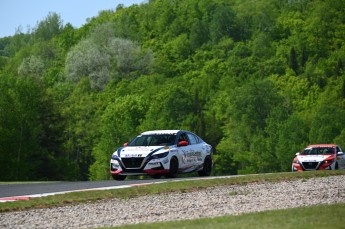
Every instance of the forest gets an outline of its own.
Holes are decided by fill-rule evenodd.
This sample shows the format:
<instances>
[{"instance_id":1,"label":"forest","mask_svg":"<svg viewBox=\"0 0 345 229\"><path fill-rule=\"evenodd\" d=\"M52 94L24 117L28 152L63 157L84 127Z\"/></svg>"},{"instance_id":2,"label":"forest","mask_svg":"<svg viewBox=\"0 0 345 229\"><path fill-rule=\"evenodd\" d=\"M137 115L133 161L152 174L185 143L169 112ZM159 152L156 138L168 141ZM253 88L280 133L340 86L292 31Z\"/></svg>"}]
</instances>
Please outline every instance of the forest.
<instances>
[{"instance_id":1,"label":"forest","mask_svg":"<svg viewBox=\"0 0 345 229\"><path fill-rule=\"evenodd\" d=\"M103 10L95 17L87 19L83 27L75 28L69 23L64 23L59 14L52 12L25 33L19 27L13 36L0 38L0 181L53 180L109 180L109 162L112 152L143 131L158 129L185 129L196 133L215 148L213 175L261 173L291 171L291 163L295 154L311 143L336 143L345 149L345 0L149 0L144 3L127 7L120 5L114 6L114 10Z\"/></svg>"}]
</instances>

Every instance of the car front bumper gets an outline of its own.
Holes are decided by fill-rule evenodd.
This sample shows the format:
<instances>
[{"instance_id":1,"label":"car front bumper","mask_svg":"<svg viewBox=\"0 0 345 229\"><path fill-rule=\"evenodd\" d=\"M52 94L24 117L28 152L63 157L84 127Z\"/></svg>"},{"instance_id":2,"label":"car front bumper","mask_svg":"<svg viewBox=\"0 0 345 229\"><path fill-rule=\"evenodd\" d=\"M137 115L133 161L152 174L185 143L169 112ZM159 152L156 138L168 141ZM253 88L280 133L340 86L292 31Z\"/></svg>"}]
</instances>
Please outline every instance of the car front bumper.
<instances>
[{"instance_id":1,"label":"car front bumper","mask_svg":"<svg viewBox=\"0 0 345 229\"><path fill-rule=\"evenodd\" d=\"M169 172L169 161L168 157L164 157L166 158L154 159L153 159L149 161L143 161L140 166L131 166L129 163L125 164L123 161L115 159L111 159L110 164L110 173L113 175L140 175L145 174L150 175L163 174L161 175L168 174Z\"/></svg>"},{"instance_id":2,"label":"car front bumper","mask_svg":"<svg viewBox=\"0 0 345 229\"><path fill-rule=\"evenodd\" d=\"M293 172L298 171L305 171L322 170L330 170L334 169L335 165L335 162L329 162L322 161L318 162L311 162L293 163L292 166L292 170Z\"/></svg>"}]
</instances>

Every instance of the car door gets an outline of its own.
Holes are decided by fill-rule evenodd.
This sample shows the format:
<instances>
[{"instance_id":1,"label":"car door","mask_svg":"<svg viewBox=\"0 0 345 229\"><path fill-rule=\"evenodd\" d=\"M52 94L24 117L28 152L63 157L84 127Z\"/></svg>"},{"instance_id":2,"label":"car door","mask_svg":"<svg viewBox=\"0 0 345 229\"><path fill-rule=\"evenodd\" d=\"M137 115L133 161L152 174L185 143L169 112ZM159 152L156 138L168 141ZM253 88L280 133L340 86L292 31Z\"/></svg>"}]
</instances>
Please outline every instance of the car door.
<instances>
[{"instance_id":1,"label":"car door","mask_svg":"<svg viewBox=\"0 0 345 229\"><path fill-rule=\"evenodd\" d=\"M340 147L338 147L336 148L337 154L337 158L338 164L339 169L345 169L345 157L344 153ZM342 152L342 155L340 155L337 153Z\"/></svg>"},{"instance_id":2,"label":"car door","mask_svg":"<svg viewBox=\"0 0 345 229\"><path fill-rule=\"evenodd\" d=\"M195 135L191 133L187 133L187 135L189 139L191 146L191 148L190 159L193 166L197 166L203 163L203 156L202 158L203 152L202 144L198 141L198 139Z\"/></svg>"},{"instance_id":3,"label":"car door","mask_svg":"<svg viewBox=\"0 0 345 229\"><path fill-rule=\"evenodd\" d=\"M193 146L192 146L188 137L186 133L183 133L178 136L178 142L177 151L179 162L179 166L181 170L185 170L191 167L192 166L192 162L190 157ZM186 145L180 145L178 144L182 142L188 142L188 144Z\"/></svg>"}]
</instances>

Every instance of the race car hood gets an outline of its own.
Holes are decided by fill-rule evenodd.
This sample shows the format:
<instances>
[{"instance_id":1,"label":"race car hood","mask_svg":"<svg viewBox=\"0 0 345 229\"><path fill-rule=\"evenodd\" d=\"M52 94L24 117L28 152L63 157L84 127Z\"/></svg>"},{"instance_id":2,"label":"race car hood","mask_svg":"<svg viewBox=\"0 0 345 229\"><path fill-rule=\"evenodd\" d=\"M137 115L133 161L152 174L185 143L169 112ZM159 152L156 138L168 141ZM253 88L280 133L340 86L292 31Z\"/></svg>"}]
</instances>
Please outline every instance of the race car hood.
<instances>
[{"instance_id":1,"label":"race car hood","mask_svg":"<svg viewBox=\"0 0 345 229\"><path fill-rule=\"evenodd\" d=\"M330 159L334 156L330 155L298 155L297 157L300 162L317 162L324 161L326 159Z\"/></svg>"},{"instance_id":2,"label":"race car hood","mask_svg":"<svg viewBox=\"0 0 345 229\"><path fill-rule=\"evenodd\" d=\"M117 152L113 153L115 154L119 157L125 158L126 157L145 157L149 155L151 155L162 150L167 150L168 148L160 146L126 146L128 147L123 147L118 149Z\"/></svg>"}]
</instances>

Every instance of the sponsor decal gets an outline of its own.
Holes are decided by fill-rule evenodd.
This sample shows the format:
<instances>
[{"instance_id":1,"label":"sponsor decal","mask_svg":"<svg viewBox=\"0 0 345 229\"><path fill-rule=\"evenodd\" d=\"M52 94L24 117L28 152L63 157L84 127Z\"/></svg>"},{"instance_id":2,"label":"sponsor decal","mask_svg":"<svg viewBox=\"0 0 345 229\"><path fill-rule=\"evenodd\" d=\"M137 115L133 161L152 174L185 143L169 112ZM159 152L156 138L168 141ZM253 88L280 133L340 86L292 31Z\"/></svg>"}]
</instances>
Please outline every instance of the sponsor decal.
<instances>
[{"instance_id":1,"label":"sponsor decal","mask_svg":"<svg viewBox=\"0 0 345 229\"><path fill-rule=\"evenodd\" d=\"M190 163L200 161L202 160L201 152L197 151L184 151L182 157L182 158L183 163Z\"/></svg>"},{"instance_id":2,"label":"sponsor decal","mask_svg":"<svg viewBox=\"0 0 345 229\"><path fill-rule=\"evenodd\" d=\"M152 161L147 164L151 165L159 165L159 162L152 162Z\"/></svg>"},{"instance_id":3,"label":"sponsor decal","mask_svg":"<svg viewBox=\"0 0 345 229\"><path fill-rule=\"evenodd\" d=\"M138 157L142 157L142 154L124 154L123 157L125 158Z\"/></svg>"}]
</instances>

